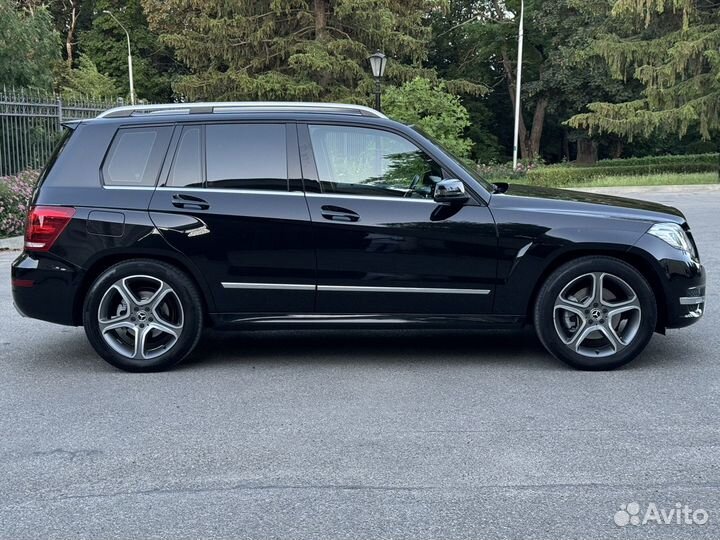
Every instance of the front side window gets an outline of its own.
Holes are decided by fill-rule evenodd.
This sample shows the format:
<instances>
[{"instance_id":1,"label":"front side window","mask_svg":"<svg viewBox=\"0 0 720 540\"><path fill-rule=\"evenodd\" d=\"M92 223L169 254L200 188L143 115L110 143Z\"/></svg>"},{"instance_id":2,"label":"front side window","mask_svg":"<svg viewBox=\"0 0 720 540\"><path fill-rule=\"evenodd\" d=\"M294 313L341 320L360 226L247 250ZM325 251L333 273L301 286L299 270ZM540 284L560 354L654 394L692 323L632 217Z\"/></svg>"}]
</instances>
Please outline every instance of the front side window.
<instances>
[{"instance_id":1,"label":"front side window","mask_svg":"<svg viewBox=\"0 0 720 540\"><path fill-rule=\"evenodd\" d=\"M120 128L114 138L103 165L103 180L106 185L111 186L147 187L155 185L167 148L172 131L171 127L144 127L140 128Z\"/></svg>"},{"instance_id":2,"label":"front side window","mask_svg":"<svg viewBox=\"0 0 720 540\"><path fill-rule=\"evenodd\" d=\"M207 188L215 188L277 190L288 190L288 182L285 125L281 124L211 124L206 126L206 146Z\"/></svg>"},{"instance_id":3,"label":"front side window","mask_svg":"<svg viewBox=\"0 0 720 540\"><path fill-rule=\"evenodd\" d=\"M391 132L368 128L325 125L310 125L309 130L319 178L323 192L375 196L417 198L431 198L435 184L442 179L442 169L432 158L408 140Z\"/></svg>"}]
</instances>

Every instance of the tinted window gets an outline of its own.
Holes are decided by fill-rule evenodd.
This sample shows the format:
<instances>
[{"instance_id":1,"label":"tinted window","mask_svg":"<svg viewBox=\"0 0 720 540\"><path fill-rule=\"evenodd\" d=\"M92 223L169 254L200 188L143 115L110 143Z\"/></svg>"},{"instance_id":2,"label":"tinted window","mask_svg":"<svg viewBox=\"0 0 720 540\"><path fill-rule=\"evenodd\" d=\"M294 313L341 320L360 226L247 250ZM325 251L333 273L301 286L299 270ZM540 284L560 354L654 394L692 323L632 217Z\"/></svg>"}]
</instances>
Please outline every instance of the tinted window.
<instances>
[{"instance_id":1,"label":"tinted window","mask_svg":"<svg viewBox=\"0 0 720 540\"><path fill-rule=\"evenodd\" d=\"M206 126L206 146L207 188L271 189L288 190L285 125L279 124L215 124Z\"/></svg>"},{"instance_id":2,"label":"tinted window","mask_svg":"<svg viewBox=\"0 0 720 540\"><path fill-rule=\"evenodd\" d=\"M175 154L175 156L168 180L168 185L174 186L195 187L202 187L203 182L202 173L201 134L201 126L191 126L183 129Z\"/></svg>"},{"instance_id":3,"label":"tinted window","mask_svg":"<svg viewBox=\"0 0 720 540\"><path fill-rule=\"evenodd\" d=\"M435 184L442 179L442 169L430 157L408 140L390 132L366 128L316 125L309 127L319 178L324 192L414 198L431 198Z\"/></svg>"},{"instance_id":4,"label":"tinted window","mask_svg":"<svg viewBox=\"0 0 720 540\"><path fill-rule=\"evenodd\" d=\"M167 148L172 130L170 127L148 127L146 128L123 128L118 131L114 138L103 166L103 180L106 185L139 186L154 186L156 182Z\"/></svg>"}]
</instances>

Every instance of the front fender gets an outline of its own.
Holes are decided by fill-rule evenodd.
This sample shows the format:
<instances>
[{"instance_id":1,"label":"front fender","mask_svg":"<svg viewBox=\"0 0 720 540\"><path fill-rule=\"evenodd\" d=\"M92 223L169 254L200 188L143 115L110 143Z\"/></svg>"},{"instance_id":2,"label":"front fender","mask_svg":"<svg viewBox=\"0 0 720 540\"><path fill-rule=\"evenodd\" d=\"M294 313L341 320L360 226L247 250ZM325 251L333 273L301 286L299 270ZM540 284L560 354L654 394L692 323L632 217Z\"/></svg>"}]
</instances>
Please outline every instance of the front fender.
<instances>
[{"instance_id":1,"label":"front fender","mask_svg":"<svg viewBox=\"0 0 720 540\"><path fill-rule=\"evenodd\" d=\"M589 223L579 224L574 226L542 227L528 224L525 231L518 223L498 225L499 237L498 281L495 298L494 314L528 315L536 291L548 275L556 268L572 259L587 255L614 255L622 258L638 241L652 224L645 222L614 222L610 219L601 224L589 219Z\"/></svg>"}]
</instances>

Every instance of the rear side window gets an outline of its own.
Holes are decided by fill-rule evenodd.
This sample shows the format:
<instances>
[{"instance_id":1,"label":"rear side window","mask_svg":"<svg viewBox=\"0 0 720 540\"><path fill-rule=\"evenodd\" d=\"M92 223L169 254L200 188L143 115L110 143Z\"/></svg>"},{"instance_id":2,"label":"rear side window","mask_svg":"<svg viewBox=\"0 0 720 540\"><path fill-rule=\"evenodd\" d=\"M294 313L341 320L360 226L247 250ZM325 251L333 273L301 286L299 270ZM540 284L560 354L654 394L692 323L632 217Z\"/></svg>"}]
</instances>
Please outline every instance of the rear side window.
<instances>
[{"instance_id":1,"label":"rear side window","mask_svg":"<svg viewBox=\"0 0 720 540\"><path fill-rule=\"evenodd\" d=\"M211 124L206 126L206 148L207 188L279 190L288 190L287 156L286 151L286 130L284 124Z\"/></svg>"},{"instance_id":2,"label":"rear side window","mask_svg":"<svg viewBox=\"0 0 720 540\"><path fill-rule=\"evenodd\" d=\"M120 128L114 138L103 164L102 175L104 184L110 186L139 186L150 187L155 185L169 142L172 132L172 127L144 127L140 128Z\"/></svg>"}]
</instances>

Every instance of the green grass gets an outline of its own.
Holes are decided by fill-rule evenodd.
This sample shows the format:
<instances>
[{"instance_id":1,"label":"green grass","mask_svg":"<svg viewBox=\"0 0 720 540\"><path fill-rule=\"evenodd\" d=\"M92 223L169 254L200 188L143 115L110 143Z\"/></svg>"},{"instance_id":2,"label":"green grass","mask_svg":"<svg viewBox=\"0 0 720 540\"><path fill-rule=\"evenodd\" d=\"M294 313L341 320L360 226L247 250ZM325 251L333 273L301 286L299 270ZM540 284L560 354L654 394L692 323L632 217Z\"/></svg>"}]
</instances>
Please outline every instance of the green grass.
<instances>
[{"instance_id":1,"label":"green grass","mask_svg":"<svg viewBox=\"0 0 720 540\"><path fill-rule=\"evenodd\" d=\"M564 187L568 188L587 187L607 187L630 186L659 186L705 184L719 184L720 180L717 172L711 172L707 173L671 174L659 174L643 176L603 176L589 179L581 182L555 183L550 178L542 179L547 181L540 182L536 179L530 180L526 178L519 180L511 180L510 183L517 183L550 187Z\"/></svg>"}]
</instances>

